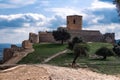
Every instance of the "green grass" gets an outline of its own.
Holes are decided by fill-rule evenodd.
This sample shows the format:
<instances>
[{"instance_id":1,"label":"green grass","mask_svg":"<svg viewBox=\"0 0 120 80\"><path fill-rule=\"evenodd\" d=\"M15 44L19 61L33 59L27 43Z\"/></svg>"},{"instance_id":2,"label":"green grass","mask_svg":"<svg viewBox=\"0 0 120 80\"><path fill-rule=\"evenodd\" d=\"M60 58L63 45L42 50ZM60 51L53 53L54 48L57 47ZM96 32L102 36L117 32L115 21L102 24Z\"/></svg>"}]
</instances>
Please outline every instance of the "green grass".
<instances>
[{"instance_id":1,"label":"green grass","mask_svg":"<svg viewBox=\"0 0 120 80\"><path fill-rule=\"evenodd\" d=\"M108 74L119 74L120 72L120 59L119 57L115 57L111 56L113 57L108 57L107 60L103 61L105 60L102 60L90 57L89 58L79 57L77 60L77 64L81 66L79 67L86 67L86 66L92 70L98 72ZM31 53L24 58L18 63L21 64L33 64L42 63L40 62L47 58L54 54L63 50L66 49L67 45L65 43L64 45L58 44L54 44L51 43L47 44L35 44L34 47L35 51L32 53ZM69 64L71 64L74 57L74 55L72 51L69 51L65 54L63 54L49 61L47 64L50 64L60 66L64 66L69 67ZM97 49L99 49L99 48L104 46L110 48L111 50L113 46L111 45L113 44L105 43L88 43L90 49L89 54L91 56L93 56Z\"/></svg>"},{"instance_id":2,"label":"green grass","mask_svg":"<svg viewBox=\"0 0 120 80\"><path fill-rule=\"evenodd\" d=\"M19 60L18 64L35 64L40 63L45 59L49 57L54 54L56 54L56 53L64 50L64 48L65 50L67 45L65 44L63 45L59 44L47 43L45 44L37 44L33 45L33 47L35 50L35 51L29 54L20 61Z\"/></svg>"},{"instance_id":3,"label":"green grass","mask_svg":"<svg viewBox=\"0 0 120 80\"><path fill-rule=\"evenodd\" d=\"M81 66L82 67L86 67L86 66L93 70L94 71L107 74L119 74L120 72L120 58L118 57L111 56L113 57L108 57L107 60L103 60L89 57L90 58L79 57L77 60L77 64ZM60 66L67 66L68 68L69 64L71 64L74 57L74 54L72 52L68 52L68 53L61 55L55 58L48 62L48 64L50 64ZM111 50L113 46L111 44L105 43L88 43L90 49L89 54L90 55L94 55L94 53L95 53L98 48L99 50L99 48L104 46L110 48Z\"/></svg>"}]
</instances>

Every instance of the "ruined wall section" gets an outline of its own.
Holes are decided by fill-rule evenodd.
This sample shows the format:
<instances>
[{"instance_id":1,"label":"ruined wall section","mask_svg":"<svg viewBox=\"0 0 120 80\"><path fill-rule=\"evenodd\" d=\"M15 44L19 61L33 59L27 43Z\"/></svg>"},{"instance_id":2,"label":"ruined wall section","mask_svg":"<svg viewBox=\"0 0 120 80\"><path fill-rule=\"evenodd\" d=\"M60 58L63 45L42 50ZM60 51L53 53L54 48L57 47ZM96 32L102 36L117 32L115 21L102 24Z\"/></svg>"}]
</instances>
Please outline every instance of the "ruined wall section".
<instances>
[{"instance_id":1,"label":"ruined wall section","mask_svg":"<svg viewBox=\"0 0 120 80\"><path fill-rule=\"evenodd\" d=\"M103 41L105 42L114 44L115 42L115 33L105 33L103 36Z\"/></svg>"},{"instance_id":2,"label":"ruined wall section","mask_svg":"<svg viewBox=\"0 0 120 80\"><path fill-rule=\"evenodd\" d=\"M24 50L22 47L18 47L15 45L11 45L11 48L5 48L3 52L3 63L7 61L12 58L15 52L20 52Z\"/></svg>"},{"instance_id":3,"label":"ruined wall section","mask_svg":"<svg viewBox=\"0 0 120 80\"><path fill-rule=\"evenodd\" d=\"M5 48L3 52L3 61L2 62L4 63L9 60L13 57L15 57L16 52L17 53L24 52L26 50L32 49L32 43L28 40L24 40L22 43L22 47L19 47L15 45L11 45L11 48Z\"/></svg>"},{"instance_id":4,"label":"ruined wall section","mask_svg":"<svg viewBox=\"0 0 120 80\"><path fill-rule=\"evenodd\" d=\"M32 43L39 43L39 35L38 35L34 33L29 33L29 41Z\"/></svg>"}]
</instances>

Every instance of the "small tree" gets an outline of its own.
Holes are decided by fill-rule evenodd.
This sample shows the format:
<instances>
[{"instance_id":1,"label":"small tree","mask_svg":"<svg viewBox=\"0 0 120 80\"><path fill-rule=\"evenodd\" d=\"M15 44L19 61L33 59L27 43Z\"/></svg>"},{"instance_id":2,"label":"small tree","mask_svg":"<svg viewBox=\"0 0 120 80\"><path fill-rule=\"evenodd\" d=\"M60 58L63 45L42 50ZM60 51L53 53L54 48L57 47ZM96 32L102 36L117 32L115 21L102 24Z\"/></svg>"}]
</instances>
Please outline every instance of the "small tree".
<instances>
[{"instance_id":1,"label":"small tree","mask_svg":"<svg viewBox=\"0 0 120 80\"><path fill-rule=\"evenodd\" d=\"M113 56L114 54L115 53L111 50L105 47L102 47L98 49L95 54L99 56L103 56L103 58L101 59L105 60L107 60L105 59L109 56Z\"/></svg>"},{"instance_id":2,"label":"small tree","mask_svg":"<svg viewBox=\"0 0 120 80\"><path fill-rule=\"evenodd\" d=\"M61 44L63 44L63 42L69 39L70 39L70 34L67 32L68 31L63 28L59 28L55 31L53 31L53 34L51 35L53 35L55 40L57 41L61 41Z\"/></svg>"},{"instance_id":3,"label":"small tree","mask_svg":"<svg viewBox=\"0 0 120 80\"><path fill-rule=\"evenodd\" d=\"M82 38L75 37L71 40L73 41L68 42L68 49L73 50L74 45L78 43L82 43L83 42Z\"/></svg>"},{"instance_id":4,"label":"small tree","mask_svg":"<svg viewBox=\"0 0 120 80\"><path fill-rule=\"evenodd\" d=\"M87 56L87 54L88 56L87 51L89 51L89 48L87 44L85 43L79 43L81 44L77 44L75 45L73 51L74 49L74 54L75 56L73 60L72 65L73 67L76 63L76 61L79 56Z\"/></svg>"}]
</instances>

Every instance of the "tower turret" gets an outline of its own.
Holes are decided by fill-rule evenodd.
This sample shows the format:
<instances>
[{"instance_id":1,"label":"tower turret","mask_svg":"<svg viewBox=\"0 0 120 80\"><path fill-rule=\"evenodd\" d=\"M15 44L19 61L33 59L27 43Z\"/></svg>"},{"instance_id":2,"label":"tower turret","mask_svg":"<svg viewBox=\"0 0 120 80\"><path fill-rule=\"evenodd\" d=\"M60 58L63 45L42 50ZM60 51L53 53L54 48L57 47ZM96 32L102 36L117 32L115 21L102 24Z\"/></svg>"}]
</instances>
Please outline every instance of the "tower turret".
<instances>
[{"instance_id":1,"label":"tower turret","mask_svg":"<svg viewBox=\"0 0 120 80\"><path fill-rule=\"evenodd\" d=\"M74 15L70 16L67 16L67 29L70 30L82 30L82 16Z\"/></svg>"}]
</instances>

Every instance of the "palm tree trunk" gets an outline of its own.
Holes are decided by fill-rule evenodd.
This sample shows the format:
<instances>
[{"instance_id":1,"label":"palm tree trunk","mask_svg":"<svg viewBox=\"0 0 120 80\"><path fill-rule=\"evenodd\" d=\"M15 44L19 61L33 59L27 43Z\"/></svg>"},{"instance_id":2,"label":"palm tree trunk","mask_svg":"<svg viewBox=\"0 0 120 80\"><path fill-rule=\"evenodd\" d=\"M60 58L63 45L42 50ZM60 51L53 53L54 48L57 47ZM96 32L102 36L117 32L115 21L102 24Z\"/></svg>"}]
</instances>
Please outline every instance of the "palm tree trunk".
<instances>
[{"instance_id":1,"label":"palm tree trunk","mask_svg":"<svg viewBox=\"0 0 120 80\"><path fill-rule=\"evenodd\" d=\"M65 41L61 40L61 44L63 44L63 42Z\"/></svg>"}]
</instances>

